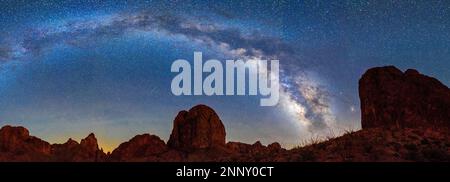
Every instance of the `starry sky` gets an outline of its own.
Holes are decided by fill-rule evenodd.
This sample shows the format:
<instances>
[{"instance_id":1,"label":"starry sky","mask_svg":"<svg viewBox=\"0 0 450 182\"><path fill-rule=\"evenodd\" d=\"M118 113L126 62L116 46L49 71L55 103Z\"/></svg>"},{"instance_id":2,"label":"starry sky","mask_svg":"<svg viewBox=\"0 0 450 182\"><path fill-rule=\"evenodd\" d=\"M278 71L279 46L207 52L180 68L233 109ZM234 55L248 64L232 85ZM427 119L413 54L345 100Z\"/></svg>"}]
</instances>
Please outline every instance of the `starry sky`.
<instances>
[{"instance_id":1,"label":"starry sky","mask_svg":"<svg viewBox=\"0 0 450 182\"><path fill-rule=\"evenodd\" d=\"M93 132L97 135L100 146L109 151L137 134L152 133L167 141L171 131L173 119L180 110L186 110L197 104L203 103L215 109L226 127L228 141L239 141L250 143L260 140L264 144L277 141L287 148L294 147L314 137L335 136L347 130L356 130L360 128L360 114L357 81L366 69L374 66L395 65L401 69L414 68L425 74L438 78L446 85L450 85L450 2L433 0L401 1L374 0L370 1L343 0L337 1L120 1L52 1L0 0L0 125L22 125L28 128L32 134L52 143L64 143L69 137L78 140ZM258 96L174 96L170 89L171 80L177 74L170 72L171 63L178 58L193 61L193 51L202 51L204 59L247 59L252 58L280 60L280 101L276 107L260 107Z\"/></svg>"}]
</instances>

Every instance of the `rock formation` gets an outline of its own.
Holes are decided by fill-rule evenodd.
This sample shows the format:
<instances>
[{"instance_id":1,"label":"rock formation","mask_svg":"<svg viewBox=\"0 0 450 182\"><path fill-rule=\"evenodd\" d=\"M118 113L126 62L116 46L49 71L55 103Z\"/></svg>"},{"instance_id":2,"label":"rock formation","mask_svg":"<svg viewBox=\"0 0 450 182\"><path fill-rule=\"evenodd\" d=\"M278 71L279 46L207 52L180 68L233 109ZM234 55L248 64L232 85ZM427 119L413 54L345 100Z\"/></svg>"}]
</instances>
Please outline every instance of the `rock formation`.
<instances>
[{"instance_id":1,"label":"rock formation","mask_svg":"<svg viewBox=\"0 0 450 182\"><path fill-rule=\"evenodd\" d=\"M393 66L373 68L367 71L362 77L359 82L359 93L361 102L362 128L389 127L403 128L410 127L450 127L450 90L444 85L436 79L420 74L418 71L410 69L403 73L403 72Z\"/></svg>"},{"instance_id":2,"label":"rock formation","mask_svg":"<svg viewBox=\"0 0 450 182\"><path fill-rule=\"evenodd\" d=\"M151 162L185 162L196 161L247 162L330 161L450 161L450 132L448 128L450 124L450 92L448 88L437 80L421 74L415 70L408 70L404 73L392 66L369 69L361 78L359 84L361 104L362 124L362 130L354 132L349 132L342 136L313 144L288 150L282 148L280 144L276 142L266 146L258 141L253 144L247 144L239 142L226 142L225 127L215 111L206 105L198 105L187 111L180 111L173 122L173 129L167 144L157 136L148 134L137 135L128 141L121 144L110 154L106 154L99 148L94 134L90 134L79 143L71 139L62 144L50 144L36 137L30 136L28 130L22 127L3 126L0 130L0 161L80 161L95 162L102 161L123 162L128 161Z\"/></svg>"},{"instance_id":3,"label":"rock formation","mask_svg":"<svg viewBox=\"0 0 450 182\"><path fill-rule=\"evenodd\" d=\"M169 147L177 149L186 151L190 151L198 149L205 149L216 148L225 146L225 135L226 137L225 129L223 124L214 110L207 106L203 105L198 105L187 111L183 111L179 112L174 121L173 128L168 144Z\"/></svg>"},{"instance_id":4,"label":"rock formation","mask_svg":"<svg viewBox=\"0 0 450 182\"><path fill-rule=\"evenodd\" d=\"M115 161L140 161L150 156L155 156L162 153L167 151L167 147L163 140L161 140L158 136L146 134L138 135L134 137L130 140L121 144L112 152L110 156L110 160Z\"/></svg>"},{"instance_id":5,"label":"rock formation","mask_svg":"<svg viewBox=\"0 0 450 182\"><path fill-rule=\"evenodd\" d=\"M91 133L79 143L71 139L69 139L66 143L62 144L52 144L52 156L54 161L80 162L90 162L103 161L106 159L106 155L103 150L99 149L95 135Z\"/></svg>"},{"instance_id":6,"label":"rock formation","mask_svg":"<svg viewBox=\"0 0 450 182\"><path fill-rule=\"evenodd\" d=\"M262 161L266 156L278 153L284 151L279 143L273 143L267 146L262 145L259 141L253 144L246 144L238 142L233 142L225 143L225 129L223 124L214 110L207 106L203 105L198 105L187 111L182 111L175 117L173 130L167 145L158 136L147 134L137 135L128 141L121 144L109 154L105 154L98 146L96 136L91 133L79 143L71 139L62 144L55 144L51 145L35 137L29 135L29 131L22 127L17 127L5 126L0 131L0 161L50 161L73 162L126 161L152 162L159 161Z\"/></svg>"},{"instance_id":7,"label":"rock formation","mask_svg":"<svg viewBox=\"0 0 450 182\"><path fill-rule=\"evenodd\" d=\"M92 162L97 161L103 161L106 157L102 150L98 149L97 141L94 135L90 134L87 138L83 139L80 144L70 138L65 144L54 144L52 145L36 137L29 135L29 131L23 127L4 126L0 130L0 161L73 161L71 162L80 161Z\"/></svg>"},{"instance_id":8,"label":"rock formation","mask_svg":"<svg viewBox=\"0 0 450 182\"><path fill-rule=\"evenodd\" d=\"M13 127L8 125L0 128L0 161L45 161L49 160L51 153L51 146L49 143L42 140L36 137L29 135L29 131L23 127Z\"/></svg>"}]
</instances>

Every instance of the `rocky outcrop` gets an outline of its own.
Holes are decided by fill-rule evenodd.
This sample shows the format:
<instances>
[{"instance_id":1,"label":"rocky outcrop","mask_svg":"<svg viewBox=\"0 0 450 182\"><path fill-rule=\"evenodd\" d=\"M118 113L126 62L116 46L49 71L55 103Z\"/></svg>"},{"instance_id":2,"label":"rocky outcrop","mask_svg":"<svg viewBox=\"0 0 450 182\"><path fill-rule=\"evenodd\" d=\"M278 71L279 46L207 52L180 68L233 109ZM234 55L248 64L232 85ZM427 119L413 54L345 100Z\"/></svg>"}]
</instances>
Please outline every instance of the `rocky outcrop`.
<instances>
[{"instance_id":1,"label":"rocky outcrop","mask_svg":"<svg viewBox=\"0 0 450 182\"><path fill-rule=\"evenodd\" d=\"M267 146L267 147L270 152L277 152L281 150L282 150L282 149L281 145L277 142L272 143Z\"/></svg>"},{"instance_id":2,"label":"rocky outcrop","mask_svg":"<svg viewBox=\"0 0 450 182\"><path fill-rule=\"evenodd\" d=\"M161 140L158 136L146 134L141 135L137 135L127 142L120 144L118 148L113 151L110 156L110 160L115 161L142 161L151 156L155 156L154 157L167 151L167 147L163 140Z\"/></svg>"},{"instance_id":3,"label":"rocky outcrop","mask_svg":"<svg viewBox=\"0 0 450 182\"><path fill-rule=\"evenodd\" d=\"M92 133L90 133L86 138L82 139L80 143L80 147L84 149L85 151L89 153L93 153L99 150L97 140L94 134Z\"/></svg>"},{"instance_id":4,"label":"rocky outcrop","mask_svg":"<svg viewBox=\"0 0 450 182\"><path fill-rule=\"evenodd\" d=\"M259 141L258 141L253 144L247 144L239 142L229 142L226 144L226 148L232 153L253 154L271 153L275 153L284 150L279 143L276 142L268 145L269 146L265 146Z\"/></svg>"},{"instance_id":5,"label":"rocky outcrop","mask_svg":"<svg viewBox=\"0 0 450 182\"><path fill-rule=\"evenodd\" d=\"M51 151L51 146L49 143L42 140L36 137L29 135L29 131L23 127L15 127L7 125L0 129L0 161L47 161L50 159Z\"/></svg>"},{"instance_id":6,"label":"rocky outcrop","mask_svg":"<svg viewBox=\"0 0 450 182\"><path fill-rule=\"evenodd\" d=\"M109 161L182 161L186 162L193 161L238 161L238 159L249 159L243 156L255 155L264 156L271 153L275 154L281 151L285 151L279 143L274 143L267 146L262 145L259 141L252 145L236 142L230 142L225 145L225 130L223 124L214 110L207 106L203 105L198 105L187 111L182 111L175 117L172 133L168 142L167 147L159 137L147 134L139 135L124 143L114 150L109 157Z\"/></svg>"},{"instance_id":7,"label":"rocky outcrop","mask_svg":"<svg viewBox=\"0 0 450 182\"><path fill-rule=\"evenodd\" d=\"M198 105L187 111L183 111L179 112L174 121L173 128L168 144L169 147L172 148L185 151L191 151L199 149L203 149L218 148L225 146L225 139L226 135L224 126L220 119L214 110L207 106L203 105Z\"/></svg>"},{"instance_id":8,"label":"rocky outcrop","mask_svg":"<svg viewBox=\"0 0 450 182\"><path fill-rule=\"evenodd\" d=\"M409 69L405 73L392 66L369 69L362 77L359 82L359 93L361 102L362 128L391 127L400 128L415 127L450 127L450 89L436 79L424 75L415 70Z\"/></svg>"},{"instance_id":9,"label":"rocky outcrop","mask_svg":"<svg viewBox=\"0 0 450 182\"><path fill-rule=\"evenodd\" d=\"M96 137L93 133L91 133L79 143L71 139L69 139L66 143L62 144L52 144L52 157L54 161L80 162L90 162L103 161L106 159L106 155L103 150L99 149Z\"/></svg>"},{"instance_id":10,"label":"rocky outcrop","mask_svg":"<svg viewBox=\"0 0 450 182\"><path fill-rule=\"evenodd\" d=\"M98 149L98 145L95 137L92 133L86 138L82 140L80 144L70 138L65 144L55 144L51 145L47 142L33 136L29 136L29 131L23 127L4 126L0 130L0 161L56 161L60 162L64 161L77 162L86 162L105 161L106 155L102 150Z\"/></svg>"}]
</instances>

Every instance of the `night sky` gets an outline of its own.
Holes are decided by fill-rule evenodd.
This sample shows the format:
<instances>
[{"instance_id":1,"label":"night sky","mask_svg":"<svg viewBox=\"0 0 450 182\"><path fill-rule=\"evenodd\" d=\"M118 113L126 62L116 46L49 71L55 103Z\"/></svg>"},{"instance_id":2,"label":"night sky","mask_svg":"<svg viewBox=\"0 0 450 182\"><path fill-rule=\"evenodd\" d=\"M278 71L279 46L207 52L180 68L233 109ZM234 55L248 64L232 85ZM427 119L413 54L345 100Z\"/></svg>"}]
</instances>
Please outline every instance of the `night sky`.
<instances>
[{"instance_id":1,"label":"night sky","mask_svg":"<svg viewBox=\"0 0 450 182\"><path fill-rule=\"evenodd\" d=\"M203 103L215 109L226 127L228 141L239 141L250 143L260 140L264 144L277 141L288 148L298 145L314 137L339 135L346 130L356 130L360 128L360 116L358 92L358 80L365 70L373 66L395 65L401 69L414 68L425 74L435 77L450 86L450 1L343 1L175 1L171 2L157 1L48 1L0 0L0 125L22 125L28 128L32 134L52 143L64 143L69 137L79 140L94 131L101 147L108 151L137 134L147 133L156 134L166 141L170 134L174 118L178 111L188 109L197 104ZM205 60L212 58L220 60L245 58L280 59L281 95L279 105L272 107L260 107L258 96L174 96L170 89L171 80L177 74L170 72L171 63L177 59L193 60L193 51L201 51Z\"/></svg>"}]
</instances>

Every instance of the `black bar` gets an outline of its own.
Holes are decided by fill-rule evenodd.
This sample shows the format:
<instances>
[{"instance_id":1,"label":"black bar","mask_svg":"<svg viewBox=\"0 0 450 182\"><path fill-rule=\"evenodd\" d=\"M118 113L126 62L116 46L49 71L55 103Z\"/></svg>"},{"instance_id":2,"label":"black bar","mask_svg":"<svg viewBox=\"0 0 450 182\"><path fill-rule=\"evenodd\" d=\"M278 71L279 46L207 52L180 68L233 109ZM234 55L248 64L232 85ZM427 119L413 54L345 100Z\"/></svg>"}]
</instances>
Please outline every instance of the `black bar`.
<instances>
[{"instance_id":1,"label":"black bar","mask_svg":"<svg viewBox=\"0 0 450 182\"><path fill-rule=\"evenodd\" d=\"M185 167L191 169L210 169L211 171L207 179L217 179L230 180L238 178L246 178L250 179L257 178L277 179L286 178L317 179L325 178L336 179L357 178L372 179L393 178L405 179L410 178L415 179L420 178L429 179L435 177L450 177L450 163L0 163L0 170L2 175L6 174L16 176L26 175L23 177L45 177L49 176L58 177L68 177L75 178L88 176L100 179L126 179L140 177L144 178L153 177L168 179L204 179L204 176L191 177L187 176L177 177L177 170ZM263 169L264 176L229 176L219 176L223 171L222 167L236 169L236 167L251 169L253 167L259 169ZM262 167L273 167L270 177L268 174L268 169Z\"/></svg>"}]
</instances>

